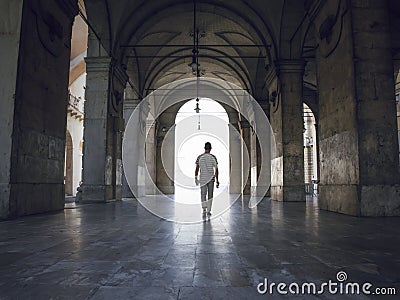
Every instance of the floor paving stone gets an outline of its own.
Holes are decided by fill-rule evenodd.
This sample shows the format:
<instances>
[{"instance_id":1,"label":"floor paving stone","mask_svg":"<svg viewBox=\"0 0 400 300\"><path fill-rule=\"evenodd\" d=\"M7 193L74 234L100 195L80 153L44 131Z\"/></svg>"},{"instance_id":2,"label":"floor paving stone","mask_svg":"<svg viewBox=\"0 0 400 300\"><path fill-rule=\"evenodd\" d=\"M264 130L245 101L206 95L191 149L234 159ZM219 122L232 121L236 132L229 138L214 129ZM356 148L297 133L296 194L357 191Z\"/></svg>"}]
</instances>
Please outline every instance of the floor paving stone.
<instances>
[{"instance_id":1,"label":"floor paving stone","mask_svg":"<svg viewBox=\"0 0 400 300\"><path fill-rule=\"evenodd\" d=\"M357 218L318 210L315 199L302 203L284 203L272 202L266 199L254 210L247 208L246 201L237 201L229 211L204 223L194 224L183 224L168 222L147 212L136 200L127 199L123 201L104 204L79 205L59 213L32 216L0 222L0 299L230 299L287 299L292 295L259 295L256 287L266 278L271 282L297 283L310 282L320 284L329 280L335 280L338 271L345 271L350 282L369 282L378 287L395 287L400 294L400 218ZM389 296L333 295L326 294L320 295L300 295L295 299L397 299Z\"/></svg>"}]
</instances>

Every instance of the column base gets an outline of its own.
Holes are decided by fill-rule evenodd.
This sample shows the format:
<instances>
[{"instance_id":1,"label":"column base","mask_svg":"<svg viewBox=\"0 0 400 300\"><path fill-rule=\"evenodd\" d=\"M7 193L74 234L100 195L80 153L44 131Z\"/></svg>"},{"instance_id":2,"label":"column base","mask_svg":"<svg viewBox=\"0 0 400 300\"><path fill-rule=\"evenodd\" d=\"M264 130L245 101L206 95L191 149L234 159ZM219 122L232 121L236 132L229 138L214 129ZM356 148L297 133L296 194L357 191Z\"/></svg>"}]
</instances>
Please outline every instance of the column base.
<instances>
[{"instance_id":1,"label":"column base","mask_svg":"<svg viewBox=\"0 0 400 300\"><path fill-rule=\"evenodd\" d=\"M252 186L251 189L251 194L252 196L261 197L271 197L270 186Z\"/></svg>"},{"instance_id":2,"label":"column base","mask_svg":"<svg viewBox=\"0 0 400 300\"><path fill-rule=\"evenodd\" d=\"M125 198L133 198L134 196L128 184L126 183L122 185L122 197Z\"/></svg>"},{"instance_id":3,"label":"column base","mask_svg":"<svg viewBox=\"0 0 400 300\"><path fill-rule=\"evenodd\" d=\"M147 187L145 189L146 195L157 195L158 193L157 189L154 187L145 186Z\"/></svg>"},{"instance_id":4,"label":"column base","mask_svg":"<svg viewBox=\"0 0 400 300\"><path fill-rule=\"evenodd\" d=\"M10 187L11 187L9 183L0 183L0 220L2 219L6 219L9 217L10 211L9 198L10 200Z\"/></svg>"},{"instance_id":5,"label":"column base","mask_svg":"<svg viewBox=\"0 0 400 300\"><path fill-rule=\"evenodd\" d=\"M104 203L108 201L115 200L113 196L113 188L112 186L100 185L89 185L83 184L81 188L82 192L80 200L81 203Z\"/></svg>"},{"instance_id":6,"label":"column base","mask_svg":"<svg viewBox=\"0 0 400 300\"><path fill-rule=\"evenodd\" d=\"M319 190L319 207L324 210L346 214L355 216L359 216L359 209L358 198L357 185L327 185L319 184L318 188Z\"/></svg>"},{"instance_id":7,"label":"column base","mask_svg":"<svg viewBox=\"0 0 400 300\"><path fill-rule=\"evenodd\" d=\"M305 194L305 190L304 185L293 185L289 186L271 186L271 199L276 201L291 202L305 202L306 199Z\"/></svg>"},{"instance_id":8,"label":"column base","mask_svg":"<svg viewBox=\"0 0 400 300\"><path fill-rule=\"evenodd\" d=\"M400 216L400 187L399 183L394 185L374 185L370 186L348 185L319 185L320 195L319 205L321 209L355 216L379 217L386 216Z\"/></svg>"},{"instance_id":9,"label":"column base","mask_svg":"<svg viewBox=\"0 0 400 300\"><path fill-rule=\"evenodd\" d=\"M400 184L396 184L394 185L385 185L363 186L361 188L361 216L400 216Z\"/></svg>"},{"instance_id":10,"label":"column base","mask_svg":"<svg viewBox=\"0 0 400 300\"><path fill-rule=\"evenodd\" d=\"M241 194L242 190L241 192L241 186L240 182L239 184L232 184L232 182L229 186L229 190L231 194Z\"/></svg>"},{"instance_id":11,"label":"column base","mask_svg":"<svg viewBox=\"0 0 400 300\"><path fill-rule=\"evenodd\" d=\"M117 185L115 191L115 200L122 200L122 185Z\"/></svg>"},{"instance_id":12,"label":"column base","mask_svg":"<svg viewBox=\"0 0 400 300\"><path fill-rule=\"evenodd\" d=\"M132 188L131 192L132 196L130 197L139 198L137 197L142 197L146 195L146 189L145 185L133 185Z\"/></svg>"},{"instance_id":13,"label":"column base","mask_svg":"<svg viewBox=\"0 0 400 300\"><path fill-rule=\"evenodd\" d=\"M9 213L8 217L17 217L35 214L62 210L64 209L65 201L64 184L52 184L30 183L19 183L17 184L11 184L9 207Z\"/></svg>"},{"instance_id":14,"label":"column base","mask_svg":"<svg viewBox=\"0 0 400 300\"><path fill-rule=\"evenodd\" d=\"M174 186L158 186L159 190L164 194L173 194L175 193L175 189Z\"/></svg>"}]
</instances>

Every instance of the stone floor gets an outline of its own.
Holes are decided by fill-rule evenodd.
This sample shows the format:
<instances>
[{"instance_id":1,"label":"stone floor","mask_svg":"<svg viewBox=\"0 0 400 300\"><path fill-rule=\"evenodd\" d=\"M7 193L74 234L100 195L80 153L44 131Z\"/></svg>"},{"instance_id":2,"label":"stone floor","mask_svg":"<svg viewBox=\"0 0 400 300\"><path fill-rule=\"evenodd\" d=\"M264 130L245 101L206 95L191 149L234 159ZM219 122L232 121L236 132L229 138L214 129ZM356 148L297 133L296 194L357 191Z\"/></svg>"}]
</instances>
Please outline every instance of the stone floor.
<instances>
[{"instance_id":1,"label":"stone floor","mask_svg":"<svg viewBox=\"0 0 400 300\"><path fill-rule=\"evenodd\" d=\"M281 203L264 200L256 209L250 210L245 201L238 200L231 209L221 216L207 222L189 225L168 222L147 212L136 200L126 200L119 202L78 206L58 213L27 217L0 223L0 299L230 299L279 299L292 297L278 295L276 291L272 296L258 294L256 286L266 278L271 282L301 283L310 282L317 284L331 280L336 281L337 271L345 271L348 276L347 282L370 282L376 287L396 287L400 293L400 218L357 218L318 210L315 200L304 203ZM324 294L316 296L304 295L296 298L305 299L370 299L363 295L353 296ZM395 298L390 296L381 296L381 300Z\"/></svg>"}]
</instances>

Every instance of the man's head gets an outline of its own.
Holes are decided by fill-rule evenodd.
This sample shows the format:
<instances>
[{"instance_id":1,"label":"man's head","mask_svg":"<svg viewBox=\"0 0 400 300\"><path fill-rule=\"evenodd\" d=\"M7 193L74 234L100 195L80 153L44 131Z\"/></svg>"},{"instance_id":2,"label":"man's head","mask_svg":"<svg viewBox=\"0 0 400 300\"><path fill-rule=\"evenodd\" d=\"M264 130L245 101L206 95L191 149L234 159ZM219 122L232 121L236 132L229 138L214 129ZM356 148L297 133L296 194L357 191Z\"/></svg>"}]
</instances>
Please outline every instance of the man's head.
<instances>
[{"instance_id":1,"label":"man's head","mask_svg":"<svg viewBox=\"0 0 400 300\"><path fill-rule=\"evenodd\" d=\"M211 145L211 143L210 142L206 142L204 147L205 151L206 152L210 152L212 148Z\"/></svg>"}]
</instances>

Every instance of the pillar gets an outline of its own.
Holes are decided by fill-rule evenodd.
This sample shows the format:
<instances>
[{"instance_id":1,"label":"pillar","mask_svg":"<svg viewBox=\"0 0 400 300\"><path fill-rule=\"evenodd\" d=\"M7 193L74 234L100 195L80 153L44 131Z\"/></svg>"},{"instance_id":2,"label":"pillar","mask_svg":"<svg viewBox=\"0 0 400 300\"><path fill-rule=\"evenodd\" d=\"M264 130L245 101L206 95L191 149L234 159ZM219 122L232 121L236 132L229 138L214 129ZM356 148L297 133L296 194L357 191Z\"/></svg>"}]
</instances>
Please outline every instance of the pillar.
<instances>
[{"instance_id":1,"label":"pillar","mask_svg":"<svg viewBox=\"0 0 400 300\"><path fill-rule=\"evenodd\" d=\"M173 175L174 177L175 151L175 125L169 122L165 123L161 121L158 127L156 140L157 144L156 153L156 166L157 168L156 185L161 192L165 194L174 194L175 190L174 181ZM168 138L165 137L168 131Z\"/></svg>"},{"instance_id":2,"label":"pillar","mask_svg":"<svg viewBox=\"0 0 400 300\"><path fill-rule=\"evenodd\" d=\"M246 169L242 167L242 177L243 195L250 195L251 191L251 176L252 168L251 161L253 153L252 142L252 129L248 121L240 121L239 124L240 133L242 138L241 141L241 165L245 167L246 163L249 167L250 172L245 173ZM254 162L254 156L253 159Z\"/></svg>"},{"instance_id":3,"label":"pillar","mask_svg":"<svg viewBox=\"0 0 400 300\"><path fill-rule=\"evenodd\" d=\"M258 101L258 103L262 109L262 112L256 109L255 120L255 132L252 132L251 149L252 147L251 166L251 196L263 196L270 197L271 174L271 150L270 146L271 136L271 130L269 125L266 129L265 126L265 116L269 116L269 101ZM264 140L267 144L260 145L260 139ZM264 137L260 136L264 133ZM261 172L265 172L262 175Z\"/></svg>"},{"instance_id":4,"label":"pillar","mask_svg":"<svg viewBox=\"0 0 400 300\"><path fill-rule=\"evenodd\" d=\"M0 4L1 18L0 26L1 70L2 83L0 93L0 137L1 141L0 152L0 219L63 209L65 201L64 186L64 170L66 122L68 95L68 80L72 23L78 10L76 1L44 1L40 7L36 1L4 1Z\"/></svg>"},{"instance_id":5,"label":"pillar","mask_svg":"<svg viewBox=\"0 0 400 300\"><path fill-rule=\"evenodd\" d=\"M123 92L127 81L127 75L117 66L115 66L109 57L102 56L86 58L87 74L84 129L83 183L82 190L82 202L101 202L121 199L122 195L122 132L124 127L122 107Z\"/></svg>"},{"instance_id":6,"label":"pillar","mask_svg":"<svg viewBox=\"0 0 400 300\"><path fill-rule=\"evenodd\" d=\"M131 93L135 93L128 88L126 90L124 102L123 107L123 115L125 123L126 124L128 124L128 122L132 114L136 108L140 101L140 99L135 98L137 97L132 97ZM135 197L128 183L126 178L124 169L123 168L122 183L122 197L125 198L131 198ZM136 176L135 178L132 178L132 180L137 180Z\"/></svg>"},{"instance_id":7,"label":"pillar","mask_svg":"<svg viewBox=\"0 0 400 300\"><path fill-rule=\"evenodd\" d=\"M176 113L178 110L179 104L175 104L163 112L157 119L156 138L156 185L161 192L165 194L174 194L175 190L174 178L175 162L175 121Z\"/></svg>"},{"instance_id":8,"label":"pillar","mask_svg":"<svg viewBox=\"0 0 400 300\"><path fill-rule=\"evenodd\" d=\"M6 219L10 214L10 198L11 184L10 180L12 139L14 112L14 96L16 88L18 65L18 57L19 51L18 47L21 29L23 0L8 2L3 1L0 5L0 12L2 21L0 24L0 48L4 54L0 56L0 62L2 67L0 69L0 75L2 79L0 94L1 101L0 102L0 164L0 219Z\"/></svg>"},{"instance_id":9,"label":"pillar","mask_svg":"<svg viewBox=\"0 0 400 300\"><path fill-rule=\"evenodd\" d=\"M242 187L242 169L241 146L241 141L240 137L238 133L240 133L238 124L237 119L237 113L235 114L230 114L229 134L229 138L230 170L230 181L229 192L232 194L241 194L242 192L241 185Z\"/></svg>"},{"instance_id":10,"label":"pillar","mask_svg":"<svg viewBox=\"0 0 400 300\"><path fill-rule=\"evenodd\" d=\"M305 201L304 176L303 126L303 84L304 62L297 60L282 60L277 63L276 68L277 78L270 81L269 90L273 91L273 96L274 100L271 106L270 113L270 119L276 143L276 151L273 155L272 164L272 172L271 199L281 201Z\"/></svg>"},{"instance_id":11,"label":"pillar","mask_svg":"<svg viewBox=\"0 0 400 300\"><path fill-rule=\"evenodd\" d=\"M330 5L326 5L316 18L315 23L320 32L318 37L320 45L317 52L317 58L320 117L319 128L321 169L320 196L320 207L323 209L358 216L387 216L400 215L400 200L398 142L396 127L396 115L390 29L387 1L350 1L348 9L343 16L342 22L333 25L328 32L322 24L326 21L325 16L335 9Z\"/></svg>"},{"instance_id":12,"label":"pillar","mask_svg":"<svg viewBox=\"0 0 400 300\"><path fill-rule=\"evenodd\" d=\"M146 167L148 172L146 172L145 185L145 193L148 195L153 195L157 192L153 189L156 181L156 138L155 140L156 128L155 123L153 119L149 119L146 123L146 131L147 135L145 141L146 145L145 149L146 153L145 157L146 161Z\"/></svg>"}]
</instances>

